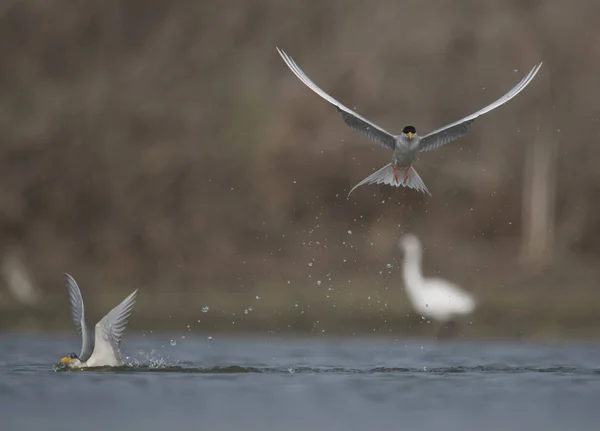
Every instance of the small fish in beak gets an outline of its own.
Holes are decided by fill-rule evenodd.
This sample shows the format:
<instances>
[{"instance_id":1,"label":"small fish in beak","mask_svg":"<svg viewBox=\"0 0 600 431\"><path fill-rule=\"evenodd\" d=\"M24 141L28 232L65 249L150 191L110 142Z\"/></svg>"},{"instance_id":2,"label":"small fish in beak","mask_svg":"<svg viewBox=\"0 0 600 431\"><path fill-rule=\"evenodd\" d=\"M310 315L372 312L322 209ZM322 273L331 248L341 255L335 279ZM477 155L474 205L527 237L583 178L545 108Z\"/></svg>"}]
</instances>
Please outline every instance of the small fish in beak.
<instances>
[{"instance_id":1,"label":"small fish in beak","mask_svg":"<svg viewBox=\"0 0 600 431\"><path fill-rule=\"evenodd\" d=\"M73 353L68 354L70 355L64 357L60 359L60 363L63 364L67 364L71 362L73 360L78 358L77 354Z\"/></svg>"}]
</instances>

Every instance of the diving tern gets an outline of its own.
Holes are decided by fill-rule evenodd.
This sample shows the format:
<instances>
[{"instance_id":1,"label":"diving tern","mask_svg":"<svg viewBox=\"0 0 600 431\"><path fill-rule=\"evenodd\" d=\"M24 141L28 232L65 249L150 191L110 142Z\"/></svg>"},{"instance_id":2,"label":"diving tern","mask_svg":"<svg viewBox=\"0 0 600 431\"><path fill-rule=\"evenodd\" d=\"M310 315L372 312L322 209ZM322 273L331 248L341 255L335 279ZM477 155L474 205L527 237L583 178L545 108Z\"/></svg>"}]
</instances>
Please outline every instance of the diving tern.
<instances>
[{"instance_id":1,"label":"diving tern","mask_svg":"<svg viewBox=\"0 0 600 431\"><path fill-rule=\"evenodd\" d=\"M70 368L102 367L107 366L115 367L124 365L120 348L121 340L136 299L137 289L114 308L96 324L94 335L86 325L83 299L79 288L73 277L68 274L64 274L65 282L68 292L72 319L75 326L82 339L82 349L79 355L73 353L60 359L60 363Z\"/></svg>"}]
</instances>

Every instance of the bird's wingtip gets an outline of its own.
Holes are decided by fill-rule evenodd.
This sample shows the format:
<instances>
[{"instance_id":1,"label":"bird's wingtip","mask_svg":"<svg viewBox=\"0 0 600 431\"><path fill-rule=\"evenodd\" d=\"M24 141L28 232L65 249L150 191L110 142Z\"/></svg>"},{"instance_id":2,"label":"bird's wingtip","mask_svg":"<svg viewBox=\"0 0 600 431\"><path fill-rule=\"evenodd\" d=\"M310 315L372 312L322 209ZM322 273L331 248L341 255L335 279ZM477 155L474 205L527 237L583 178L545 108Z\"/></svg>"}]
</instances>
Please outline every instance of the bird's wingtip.
<instances>
[{"instance_id":1,"label":"bird's wingtip","mask_svg":"<svg viewBox=\"0 0 600 431\"><path fill-rule=\"evenodd\" d=\"M350 195L358 188L358 184L357 186L354 186L349 192L347 196L348 201L350 199Z\"/></svg>"}]
</instances>

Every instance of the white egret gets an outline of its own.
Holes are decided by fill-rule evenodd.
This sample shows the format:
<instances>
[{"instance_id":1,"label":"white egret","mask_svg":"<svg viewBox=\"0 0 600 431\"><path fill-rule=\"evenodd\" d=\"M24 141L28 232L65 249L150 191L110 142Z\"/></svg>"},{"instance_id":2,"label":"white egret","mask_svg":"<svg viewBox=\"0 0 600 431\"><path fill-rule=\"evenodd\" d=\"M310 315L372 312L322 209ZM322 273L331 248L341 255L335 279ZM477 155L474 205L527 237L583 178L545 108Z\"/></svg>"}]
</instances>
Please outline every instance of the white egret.
<instances>
[{"instance_id":1,"label":"white egret","mask_svg":"<svg viewBox=\"0 0 600 431\"><path fill-rule=\"evenodd\" d=\"M403 279L406 293L413 308L420 316L437 322L444 325L453 325L456 319L473 313L476 307L476 302L473 296L447 280L439 278L427 278L423 277L421 265L422 259L422 246L420 241L415 235L406 234L398 242L399 248L404 251Z\"/></svg>"}]
</instances>

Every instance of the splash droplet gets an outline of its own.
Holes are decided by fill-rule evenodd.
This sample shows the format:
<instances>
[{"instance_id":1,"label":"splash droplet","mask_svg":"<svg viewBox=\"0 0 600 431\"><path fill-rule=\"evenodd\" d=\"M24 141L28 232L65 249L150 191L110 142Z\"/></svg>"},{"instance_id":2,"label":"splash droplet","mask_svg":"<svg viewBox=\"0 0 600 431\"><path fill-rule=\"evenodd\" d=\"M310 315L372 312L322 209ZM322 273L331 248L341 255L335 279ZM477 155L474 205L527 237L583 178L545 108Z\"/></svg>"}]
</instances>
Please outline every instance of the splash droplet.
<instances>
[{"instance_id":1,"label":"splash droplet","mask_svg":"<svg viewBox=\"0 0 600 431\"><path fill-rule=\"evenodd\" d=\"M209 307L208 306L204 306L202 309L202 312L205 313L209 311Z\"/></svg>"},{"instance_id":2,"label":"splash droplet","mask_svg":"<svg viewBox=\"0 0 600 431\"><path fill-rule=\"evenodd\" d=\"M177 343L176 340L172 339L170 341L170 345L172 346L176 346Z\"/></svg>"}]
</instances>

